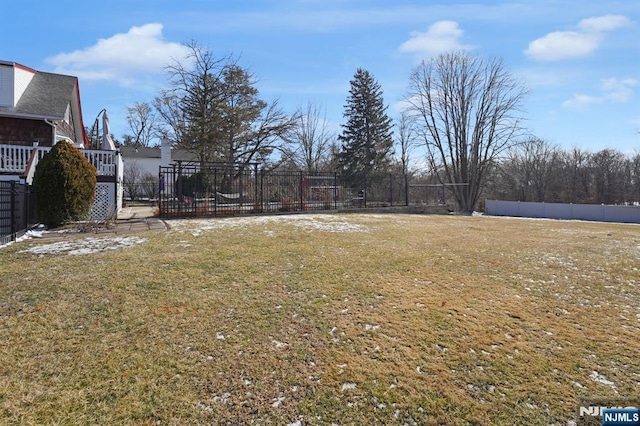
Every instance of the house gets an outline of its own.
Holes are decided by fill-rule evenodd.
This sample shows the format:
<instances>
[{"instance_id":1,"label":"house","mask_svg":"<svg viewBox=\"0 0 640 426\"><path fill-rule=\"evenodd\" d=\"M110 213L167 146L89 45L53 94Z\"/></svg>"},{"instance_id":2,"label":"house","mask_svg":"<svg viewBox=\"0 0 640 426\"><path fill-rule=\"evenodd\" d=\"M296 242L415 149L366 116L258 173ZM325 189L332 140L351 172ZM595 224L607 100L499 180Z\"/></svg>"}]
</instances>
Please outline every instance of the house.
<instances>
[{"instance_id":1,"label":"house","mask_svg":"<svg viewBox=\"0 0 640 426\"><path fill-rule=\"evenodd\" d=\"M170 142L163 138L161 147L145 147L123 146L119 148L123 158L124 178L124 197L131 200L139 198L154 198L158 196L160 166L166 167L177 162L181 162L186 164L196 162L198 157L193 153L182 149L173 149Z\"/></svg>"},{"instance_id":2,"label":"house","mask_svg":"<svg viewBox=\"0 0 640 426\"><path fill-rule=\"evenodd\" d=\"M182 149L172 149L169 142L164 139L162 147L145 147L123 146L119 148L123 158L125 179L139 177L146 175L158 176L160 166L168 166L172 163L179 161L186 163L198 161L197 155L189 151Z\"/></svg>"},{"instance_id":3,"label":"house","mask_svg":"<svg viewBox=\"0 0 640 426\"><path fill-rule=\"evenodd\" d=\"M0 181L17 181L25 185L31 185L38 162L55 144L64 139L74 144L96 168L97 179L96 198L92 211L92 218L100 218L120 209L122 205L122 191L121 186L123 169L121 157L116 150L90 150L88 140L83 122L78 77L38 71L17 63L0 60Z\"/></svg>"},{"instance_id":4,"label":"house","mask_svg":"<svg viewBox=\"0 0 640 426\"><path fill-rule=\"evenodd\" d=\"M38 71L13 62L0 61L0 145L26 146L31 147L35 144L44 147L51 147L60 140L65 139L70 141L79 148L89 148L83 124L78 81L77 77Z\"/></svg>"}]
</instances>

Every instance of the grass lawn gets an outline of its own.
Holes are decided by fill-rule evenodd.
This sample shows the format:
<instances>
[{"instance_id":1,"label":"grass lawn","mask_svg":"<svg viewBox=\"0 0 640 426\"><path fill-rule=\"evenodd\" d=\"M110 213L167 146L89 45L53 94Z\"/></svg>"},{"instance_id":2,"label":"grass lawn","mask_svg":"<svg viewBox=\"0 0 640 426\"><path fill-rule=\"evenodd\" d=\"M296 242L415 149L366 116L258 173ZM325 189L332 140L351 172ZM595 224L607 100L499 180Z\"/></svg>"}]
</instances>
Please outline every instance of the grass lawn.
<instances>
[{"instance_id":1,"label":"grass lawn","mask_svg":"<svg viewBox=\"0 0 640 426\"><path fill-rule=\"evenodd\" d=\"M327 214L171 221L172 230L114 237L86 235L55 243L50 240L32 240L0 248L0 424L9 424L329 424L488 424L566 425L577 419L578 397L638 397L640 393L640 225L476 217L398 215Z\"/></svg>"}]
</instances>

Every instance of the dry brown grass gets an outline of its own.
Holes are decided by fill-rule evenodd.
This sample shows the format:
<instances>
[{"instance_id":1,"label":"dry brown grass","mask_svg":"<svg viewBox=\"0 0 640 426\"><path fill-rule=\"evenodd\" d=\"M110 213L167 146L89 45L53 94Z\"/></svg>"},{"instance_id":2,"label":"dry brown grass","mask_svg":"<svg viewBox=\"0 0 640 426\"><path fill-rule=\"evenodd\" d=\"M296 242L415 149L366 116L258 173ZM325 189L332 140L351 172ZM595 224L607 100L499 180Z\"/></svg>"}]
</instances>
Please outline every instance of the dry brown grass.
<instances>
[{"instance_id":1,"label":"dry brown grass","mask_svg":"<svg viewBox=\"0 0 640 426\"><path fill-rule=\"evenodd\" d=\"M316 215L175 222L173 231L139 234L147 241L129 248L83 255L33 255L24 250L47 242L31 241L0 249L0 423L7 424L322 424L565 424L576 415L577 397L637 396L640 392L640 227L632 225L471 217L391 215Z\"/></svg>"}]
</instances>

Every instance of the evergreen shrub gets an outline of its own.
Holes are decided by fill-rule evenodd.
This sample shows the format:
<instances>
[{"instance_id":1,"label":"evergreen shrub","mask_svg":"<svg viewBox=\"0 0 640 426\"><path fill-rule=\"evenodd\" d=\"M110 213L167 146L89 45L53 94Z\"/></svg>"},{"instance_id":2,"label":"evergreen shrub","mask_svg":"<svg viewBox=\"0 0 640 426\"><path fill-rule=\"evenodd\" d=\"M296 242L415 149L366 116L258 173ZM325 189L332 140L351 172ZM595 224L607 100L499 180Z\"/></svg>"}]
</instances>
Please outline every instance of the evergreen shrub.
<instances>
[{"instance_id":1,"label":"evergreen shrub","mask_svg":"<svg viewBox=\"0 0 640 426\"><path fill-rule=\"evenodd\" d=\"M79 149L75 148L70 142L60 141L39 161L34 175L33 186L36 193L36 216L38 221L50 227L56 227L69 222L84 219L88 214L94 201L96 184L96 169L82 154Z\"/></svg>"}]
</instances>

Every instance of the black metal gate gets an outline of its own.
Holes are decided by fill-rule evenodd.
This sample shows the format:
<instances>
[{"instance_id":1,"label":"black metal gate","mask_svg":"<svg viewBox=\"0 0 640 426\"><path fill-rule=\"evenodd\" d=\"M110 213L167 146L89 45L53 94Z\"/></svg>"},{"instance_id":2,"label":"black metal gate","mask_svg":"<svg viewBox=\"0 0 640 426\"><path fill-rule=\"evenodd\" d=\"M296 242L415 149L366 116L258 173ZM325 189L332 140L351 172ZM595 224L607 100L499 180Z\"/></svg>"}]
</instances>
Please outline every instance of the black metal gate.
<instances>
[{"instance_id":1,"label":"black metal gate","mask_svg":"<svg viewBox=\"0 0 640 426\"><path fill-rule=\"evenodd\" d=\"M344 201L344 191L336 173L311 174L300 172L279 172L260 170L257 163L242 164L210 163L199 164L177 162L168 167L159 167L159 203L161 217L198 217L232 215L247 213L287 212L336 209Z\"/></svg>"},{"instance_id":2,"label":"black metal gate","mask_svg":"<svg viewBox=\"0 0 640 426\"><path fill-rule=\"evenodd\" d=\"M0 245L6 244L21 236L29 227L35 224L35 199L34 194L29 185L15 181L0 181Z\"/></svg>"}]
</instances>

